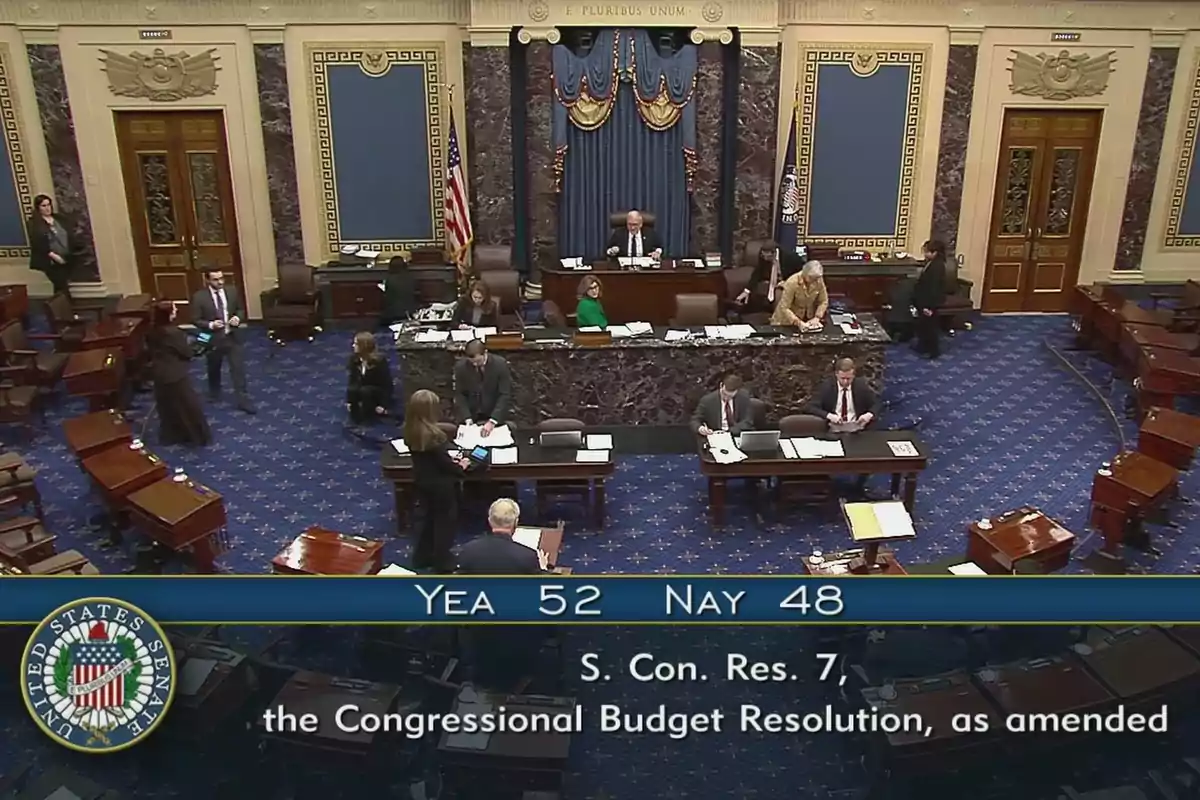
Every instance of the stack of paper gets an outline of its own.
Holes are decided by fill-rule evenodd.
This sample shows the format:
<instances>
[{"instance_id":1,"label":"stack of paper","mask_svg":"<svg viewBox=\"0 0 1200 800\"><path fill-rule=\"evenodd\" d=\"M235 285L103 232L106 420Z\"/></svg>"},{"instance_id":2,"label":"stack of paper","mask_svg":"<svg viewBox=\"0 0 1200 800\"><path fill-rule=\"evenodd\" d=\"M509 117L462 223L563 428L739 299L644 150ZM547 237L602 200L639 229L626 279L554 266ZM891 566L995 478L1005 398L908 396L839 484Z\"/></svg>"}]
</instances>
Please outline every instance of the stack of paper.
<instances>
[{"instance_id":1,"label":"stack of paper","mask_svg":"<svg viewBox=\"0 0 1200 800\"><path fill-rule=\"evenodd\" d=\"M667 330L663 339L667 342L686 340L692 338L692 332L685 330Z\"/></svg>"},{"instance_id":2,"label":"stack of paper","mask_svg":"<svg viewBox=\"0 0 1200 800\"><path fill-rule=\"evenodd\" d=\"M633 266L635 259L628 257L619 257L618 260L619 266L623 268L629 268Z\"/></svg>"},{"instance_id":3,"label":"stack of paper","mask_svg":"<svg viewBox=\"0 0 1200 800\"><path fill-rule=\"evenodd\" d=\"M958 576L987 576L986 572L973 562L966 562L966 563L950 566L949 569L950 574Z\"/></svg>"},{"instance_id":4,"label":"stack of paper","mask_svg":"<svg viewBox=\"0 0 1200 800\"><path fill-rule=\"evenodd\" d=\"M779 439L779 447L785 458L790 459L795 459L799 457L792 440L788 439Z\"/></svg>"},{"instance_id":5,"label":"stack of paper","mask_svg":"<svg viewBox=\"0 0 1200 800\"><path fill-rule=\"evenodd\" d=\"M492 448L490 455L492 464L496 466L518 464L518 448L514 447Z\"/></svg>"},{"instance_id":6,"label":"stack of paper","mask_svg":"<svg viewBox=\"0 0 1200 800\"><path fill-rule=\"evenodd\" d=\"M572 258L564 258L560 259L562 266L567 269L578 269L583 267L583 259L580 257L574 257Z\"/></svg>"},{"instance_id":7,"label":"stack of paper","mask_svg":"<svg viewBox=\"0 0 1200 800\"><path fill-rule=\"evenodd\" d=\"M535 551L540 549L541 537L541 529L532 527L518 527L512 537L513 541Z\"/></svg>"},{"instance_id":8,"label":"stack of paper","mask_svg":"<svg viewBox=\"0 0 1200 800\"><path fill-rule=\"evenodd\" d=\"M726 431L719 431L709 435L707 440L710 452L716 462L722 464L736 463L745 460L747 455L737 448L730 433Z\"/></svg>"},{"instance_id":9,"label":"stack of paper","mask_svg":"<svg viewBox=\"0 0 1200 800\"><path fill-rule=\"evenodd\" d=\"M611 434L590 434L586 436L586 448L590 450L609 450L613 449L613 438Z\"/></svg>"},{"instance_id":10,"label":"stack of paper","mask_svg":"<svg viewBox=\"0 0 1200 800\"><path fill-rule=\"evenodd\" d=\"M576 463L605 463L609 461L610 450L588 450L578 450L576 457Z\"/></svg>"},{"instance_id":11,"label":"stack of paper","mask_svg":"<svg viewBox=\"0 0 1200 800\"><path fill-rule=\"evenodd\" d=\"M432 343L445 342L451 335L449 331L433 330L425 330L417 333L413 340L419 343ZM456 330L455 333L461 333Z\"/></svg>"},{"instance_id":12,"label":"stack of paper","mask_svg":"<svg viewBox=\"0 0 1200 800\"><path fill-rule=\"evenodd\" d=\"M498 331L497 327L478 327L474 329L475 338L484 339L489 336L497 335Z\"/></svg>"},{"instance_id":13,"label":"stack of paper","mask_svg":"<svg viewBox=\"0 0 1200 800\"><path fill-rule=\"evenodd\" d=\"M609 332L614 339L623 338L629 338L633 336L633 334L627 326L621 325L611 325L607 328Z\"/></svg>"},{"instance_id":14,"label":"stack of paper","mask_svg":"<svg viewBox=\"0 0 1200 800\"><path fill-rule=\"evenodd\" d=\"M477 338L474 329L457 329L450 332L451 340L455 342L469 342L476 338Z\"/></svg>"},{"instance_id":15,"label":"stack of paper","mask_svg":"<svg viewBox=\"0 0 1200 800\"><path fill-rule=\"evenodd\" d=\"M805 459L810 459L828 457L844 457L844 449L841 442L806 437L790 439L790 443L798 458Z\"/></svg>"},{"instance_id":16,"label":"stack of paper","mask_svg":"<svg viewBox=\"0 0 1200 800\"><path fill-rule=\"evenodd\" d=\"M487 437L483 436L482 427L472 424L464 424L459 427L455 439L455 444L464 450L470 450L479 445L490 448L505 448L515 446L515 441L510 428L506 425L495 427Z\"/></svg>"},{"instance_id":17,"label":"stack of paper","mask_svg":"<svg viewBox=\"0 0 1200 800\"><path fill-rule=\"evenodd\" d=\"M378 258L381 254L381 251L363 248L358 250L355 255L360 258L371 260Z\"/></svg>"},{"instance_id":18,"label":"stack of paper","mask_svg":"<svg viewBox=\"0 0 1200 800\"><path fill-rule=\"evenodd\" d=\"M720 253L706 253L704 259L707 266L711 268L719 268L722 264L722 258Z\"/></svg>"},{"instance_id":19,"label":"stack of paper","mask_svg":"<svg viewBox=\"0 0 1200 800\"><path fill-rule=\"evenodd\" d=\"M586 326L578 328L578 332L583 333L599 333L604 331L600 326Z\"/></svg>"},{"instance_id":20,"label":"stack of paper","mask_svg":"<svg viewBox=\"0 0 1200 800\"><path fill-rule=\"evenodd\" d=\"M734 324L736 325L729 325L705 326L705 333L709 338L732 339L747 339L755 333L754 327L750 325Z\"/></svg>"},{"instance_id":21,"label":"stack of paper","mask_svg":"<svg viewBox=\"0 0 1200 800\"><path fill-rule=\"evenodd\" d=\"M851 336L858 335L865 333L861 327L856 328L848 323L841 323L838 327L840 328L844 335Z\"/></svg>"},{"instance_id":22,"label":"stack of paper","mask_svg":"<svg viewBox=\"0 0 1200 800\"><path fill-rule=\"evenodd\" d=\"M410 455L410 450L404 439L396 439L391 441L392 446L398 455Z\"/></svg>"},{"instance_id":23,"label":"stack of paper","mask_svg":"<svg viewBox=\"0 0 1200 800\"><path fill-rule=\"evenodd\" d=\"M630 331L631 335L635 336L651 334L653 331L653 326L647 322L630 322L625 327Z\"/></svg>"},{"instance_id":24,"label":"stack of paper","mask_svg":"<svg viewBox=\"0 0 1200 800\"><path fill-rule=\"evenodd\" d=\"M888 446L895 457L916 457L920 454L913 443L909 441L889 441Z\"/></svg>"},{"instance_id":25,"label":"stack of paper","mask_svg":"<svg viewBox=\"0 0 1200 800\"><path fill-rule=\"evenodd\" d=\"M399 576L413 576L417 573L395 564L391 564L379 571L378 575Z\"/></svg>"}]
</instances>

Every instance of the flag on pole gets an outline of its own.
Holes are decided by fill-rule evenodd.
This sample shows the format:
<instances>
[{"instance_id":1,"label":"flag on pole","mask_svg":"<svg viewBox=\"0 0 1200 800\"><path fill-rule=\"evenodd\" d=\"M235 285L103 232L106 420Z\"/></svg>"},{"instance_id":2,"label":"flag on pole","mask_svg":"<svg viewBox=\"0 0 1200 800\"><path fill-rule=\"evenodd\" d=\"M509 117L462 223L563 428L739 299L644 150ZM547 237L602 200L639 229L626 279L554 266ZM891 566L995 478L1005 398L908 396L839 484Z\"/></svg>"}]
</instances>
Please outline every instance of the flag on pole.
<instances>
[{"instance_id":1,"label":"flag on pole","mask_svg":"<svg viewBox=\"0 0 1200 800\"><path fill-rule=\"evenodd\" d=\"M797 163L796 128L796 108L794 104L789 128L787 149L784 157L779 188L775 240L781 251L795 252L798 244L798 222L800 203L800 188L798 182Z\"/></svg>"},{"instance_id":2,"label":"flag on pole","mask_svg":"<svg viewBox=\"0 0 1200 800\"><path fill-rule=\"evenodd\" d=\"M454 261L462 272L466 264L473 239L473 232L468 204L468 196L453 111L450 115L447 175L446 179L444 221L447 237L447 245Z\"/></svg>"}]
</instances>

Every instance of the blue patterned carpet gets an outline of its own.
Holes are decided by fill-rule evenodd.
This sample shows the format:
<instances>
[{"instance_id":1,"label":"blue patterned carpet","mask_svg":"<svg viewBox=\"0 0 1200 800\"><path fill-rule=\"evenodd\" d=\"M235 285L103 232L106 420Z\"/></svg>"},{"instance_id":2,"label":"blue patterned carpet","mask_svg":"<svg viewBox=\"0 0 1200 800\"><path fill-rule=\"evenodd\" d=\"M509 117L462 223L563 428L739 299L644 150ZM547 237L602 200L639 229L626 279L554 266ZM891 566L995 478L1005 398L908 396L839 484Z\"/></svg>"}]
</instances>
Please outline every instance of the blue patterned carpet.
<instances>
[{"instance_id":1,"label":"blue patterned carpet","mask_svg":"<svg viewBox=\"0 0 1200 800\"><path fill-rule=\"evenodd\" d=\"M1093 471L1137 433L1128 422L1111 417L1106 402L1120 410L1126 391L1093 356L1069 352L1069 321L1063 316L983 317L971 331L948 340L942 360L919 360L903 345L891 350L886 388L892 415L923 418L922 435L934 454L917 492L918 539L897 549L905 563L934 560L964 552L966 522L1025 504L1037 505L1078 534L1080 555L1096 548L1085 522ZM216 444L204 450L156 446L155 420L144 438L155 451L226 496L233 547L218 563L232 573L268 572L271 556L312 523L388 541L387 559L404 563L409 543L394 537L391 492L380 477L378 450L346 433L341 403L348 332L325 332L315 343L290 345L268 361L265 338L257 331L246 347L257 417L237 413L229 400L209 409ZM844 524L833 511L797 510L784 520L759 521L754 510L734 501L729 530L714 533L705 520L705 489L693 456L623 457L608 490L608 525L604 531L585 530L577 512L563 508L569 531L561 560L583 573L794 573L813 548L831 550L847 543ZM575 751L564 795L575 800L631 800L646 796L747 800L780 793L812 799L862 797L871 783L858 744L842 737L695 737L683 741L586 734ZM144 798L211 798L230 790L255 798L408 796L360 782L360 776L317 768L328 782L306 781L301 763L256 769L257 750L238 737L196 748L159 742L126 754L101 758L75 756L42 739L15 697L6 697L0 710L0 772L25 762L65 764L129 796ZM62 440L58 422L85 409L68 400L55 407L34 444L17 447L37 466L50 528L58 533L60 550L80 549L106 573L131 567L131 553L103 548L85 521L99 509ZM807 658L821 646L812 631L587 630L567 636L568 664L582 651L631 654L646 649L700 661L726 651ZM1023 770L1018 784L999 768L939 797L1054 797L1059 782L1086 786L1137 775L1177 757L1172 744L1143 758L1126 749L1118 760L1089 750L1068 769ZM353 633L329 630L288 637L280 659L347 675L360 674ZM578 685L568 676L570 690L585 704L619 701L631 707L668 703L680 709L712 706L713 692L640 685ZM1194 504L1175 513L1178 529L1154 532L1162 555L1136 561L1145 572L1192 573L1200 566L1200 532ZM753 701L808 710L837 697L815 681L778 688L756 686L719 696L718 702ZM1195 497L1199 482L1195 472L1186 475L1181 494ZM483 519L464 519L463 539L482 529ZM890 797L929 797L899 785ZM248 645L266 632L236 631ZM507 797L492 786L472 797ZM195 382L203 388L202 365L196 365Z\"/></svg>"}]
</instances>

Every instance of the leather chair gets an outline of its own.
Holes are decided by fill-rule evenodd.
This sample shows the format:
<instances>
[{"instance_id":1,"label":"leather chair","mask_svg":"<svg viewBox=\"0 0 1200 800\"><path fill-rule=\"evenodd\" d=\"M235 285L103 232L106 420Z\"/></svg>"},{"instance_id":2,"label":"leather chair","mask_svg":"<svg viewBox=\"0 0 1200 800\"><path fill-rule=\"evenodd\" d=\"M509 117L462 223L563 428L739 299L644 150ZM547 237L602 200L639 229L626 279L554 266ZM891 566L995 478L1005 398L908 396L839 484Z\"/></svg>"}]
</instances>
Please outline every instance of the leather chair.
<instances>
[{"instance_id":1,"label":"leather chair","mask_svg":"<svg viewBox=\"0 0 1200 800\"><path fill-rule=\"evenodd\" d=\"M959 276L962 265L959 257L946 258L946 295L942 306L938 311L942 328L949 335L953 336L957 330L967 329L969 325L967 318L974 310L971 294L973 282Z\"/></svg>"},{"instance_id":2,"label":"leather chair","mask_svg":"<svg viewBox=\"0 0 1200 800\"><path fill-rule=\"evenodd\" d=\"M720 324L720 304L718 295L703 293L682 293L675 295L675 313L669 324L673 326L700 326Z\"/></svg>"},{"instance_id":3,"label":"leather chair","mask_svg":"<svg viewBox=\"0 0 1200 800\"><path fill-rule=\"evenodd\" d=\"M834 495L831 476L795 476L779 477L776 486L776 499L781 500L786 499L799 501L805 503L820 503L828 501ZM779 420L780 437L785 439L819 436L826 434L828 430L826 419L808 414L790 414Z\"/></svg>"},{"instance_id":4,"label":"leather chair","mask_svg":"<svg viewBox=\"0 0 1200 800\"><path fill-rule=\"evenodd\" d=\"M39 411L44 422L44 405L38 402L39 394L36 382L36 376L31 365L26 364L20 366L0 367L0 424L14 424L21 428L27 441L33 439L33 416L35 411Z\"/></svg>"},{"instance_id":5,"label":"leather chair","mask_svg":"<svg viewBox=\"0 0 1200 800\"><path fill-rule=\"evenodd\" d=\"M263 321L268 330L268 337L281 347L288 341L303 339L312 341L316 333L321 330L320 323L319 295L316 289L312 269L306 265L290 264L281 264L278 269L278 287L263 294Z\"/></svg>"},{"instance_id":6,"label":"leather chair","mask_svg":"<svg viewBox=\"0 0 1200 800\"><path fill-rule=\"evenodd\" d=\"M457 435L458 427L455 423L449 422L437 422L439 428L446 436L448 441L453 442Z\"/></svg>"},{"instance_id":7,"label":"leather chair","mask_svg":"<svg viewBox=\"0 0 1200 800\"><path fill-rule=\"evenodd\" d=\"M757 264L762 250L768 250L773 253L777 248L776 243L772 240L750 240L745 245L738 258L738 266L754 268Z\"/></svg>"},{"instance_id":8,"label":"leather chair","mask_svg":"<svg viewBox=\"0 0 1200 800\"><path fill-rule=\"evenodd\" d=\"M0 559L20 568L28 571L31 565L48 559L56 555L55 542L57 537L47 531L40 520L32 517L20 517L0 523Z\"/></svg>"},{"instance_id":9,"label":"leather chair","mask_svg":"<svg viewBox=\"0 0 1200 800\"><path fill-rule=\"evenodd\" d=\"M19 454L9 452L0 454L0 509L11 508L27 509L31 505L38 520L44 520L44 511L40 493L35 481L37 473L35 469L29 466Z\"/></svg>"},{"instance_id":10,"label":"leather chair","mask_svg":"<svg viewBox=\"0 0 1200 800\"><path fill-rule=\"evenodd\" d=\"M490 270L479 273L479 279L486 284L493 298L498 304L499 326L501 330L512 330L520 328L524 325L520 284L520 274L515 270L507 269L505 270Z\"/></svg>"},{"instance_id":11,"label":"leather chair","mask_svg":"<svg viewBox=\"0 0 1200 800\"><path fill-rule=\"evenodd\" d=\"M567 480L542 480L534 482L538 520L544 522L547 517L547 508L551 499L566 497L582 501L590 516L592 505L592 487L590 481L573 479ZM536 434L555 432L577 431L582 432L586 426L581 420L569 418L552 418L540 422L535 428Z\"/></svg>"},{"instance_id":12,"label":"leather chair","mask_svg":"<svg viewBox=\"0 0 1200 800\"><path fill-rule=\"evenodd\" d=\"M56 334L27 334L21 322L14 319L0 328L0 354L4 359L7 366L28 366L32 368L31 377L40 388L52 389L61 378L69 357L68 353L35 349L32 343L36 341L53 341L57 347L62 338Z\"/></svg>"},{"instance_id":13,"label":"leather chair","mask_svg":"<svg viewBox=\"0 0 1200 800\"><path fill-rule=\"evenodd\" d=\"M542 317L547 327L556 328L568 328L569 324L566 316L556 302L552 300L544 300L542 303Z\"/></svg>"},{"instance_id":14,"label":"leather chair","mask_svg":"<svg viewBox=\"0 0 1200 800\"><path fill-rule=\"evenodd\" d=\"M752 423L755 430L770 430L768 422L770 409L770 405L767 401L757 398L751 398L750 402Z\"/></svg>"},{"instance_id":15,"label":"leather chair","mask_svg":"<svg viewBox=\"0 0 1200 800\"><path fill-rule=\"evenodd\" d=\"M627 222L628 211L610 213L610 227L614 229L619 229L625 227ZM640 211L644 227L649 228L655 228L656 216L653 212Z\"/></svg>"},{"instance_id":16,"label":"leather chair","mask_svg":"<svg viewBox=\"0 0 1200 800\"><path fill-rule=\"evenodd\" d=\"M476 273L481 274L492 271L513 270L512 255L512 249L510 245L477 245L474 249L472 265Z\"/></svg>"},{"instance_id":17,"label":"leather chair","mask_svg":"<svg viewBox=\"0 0 1200 800\"><path fill-rule=\"evenodd\" d=\"M58 349L64 352L73 352L79 349L81 340L87 325L102 319L102 307L94 305L86 306L73 301L68 293L60 292L43 302L43 313L53 332L61 337Z\"/></svg>"}]
</instances>

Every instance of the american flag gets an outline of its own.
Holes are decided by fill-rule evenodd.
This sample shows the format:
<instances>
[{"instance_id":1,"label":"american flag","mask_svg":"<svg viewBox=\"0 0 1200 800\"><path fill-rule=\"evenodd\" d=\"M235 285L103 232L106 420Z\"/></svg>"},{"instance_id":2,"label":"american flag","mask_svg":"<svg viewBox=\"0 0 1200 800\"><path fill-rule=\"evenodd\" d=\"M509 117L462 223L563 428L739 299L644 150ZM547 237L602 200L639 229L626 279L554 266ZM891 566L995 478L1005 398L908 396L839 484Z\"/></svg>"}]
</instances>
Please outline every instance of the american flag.
<instances>
[{"instance_id":1,"label":"american flag","mask_svg":"<svg viewBox=\"0 0 1200 800\"><path fill-rule=\"evenodd\" d=\"M124 656L114 643L106 642L81 642L74 647L72 681L74 686L84 686L100 678L123 662ZM78 707L104 709L124 706L125 701L124 688L124 676L120 675L105 684L89 692L74 696L74 704Z\"/></svg>"},{"instance_id":2,"label":"american flag","mask_svg":"<svg viewBox=\"0 0 1200 800\"><path fill-rule=\"evenodd\" d=\"M460 266L464 265L473 239L473 232L467 198L468 197L459 144L453 113L451 111L449 133L448 162L446 184L444 217L447 235L447 243L455 261Z\"/></svg>"}]
</instances>

